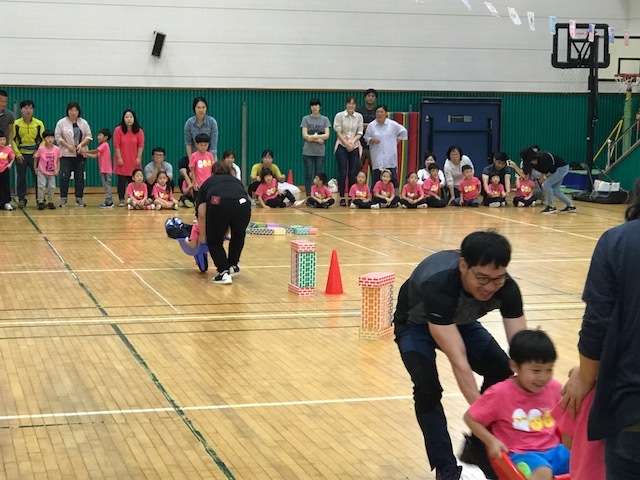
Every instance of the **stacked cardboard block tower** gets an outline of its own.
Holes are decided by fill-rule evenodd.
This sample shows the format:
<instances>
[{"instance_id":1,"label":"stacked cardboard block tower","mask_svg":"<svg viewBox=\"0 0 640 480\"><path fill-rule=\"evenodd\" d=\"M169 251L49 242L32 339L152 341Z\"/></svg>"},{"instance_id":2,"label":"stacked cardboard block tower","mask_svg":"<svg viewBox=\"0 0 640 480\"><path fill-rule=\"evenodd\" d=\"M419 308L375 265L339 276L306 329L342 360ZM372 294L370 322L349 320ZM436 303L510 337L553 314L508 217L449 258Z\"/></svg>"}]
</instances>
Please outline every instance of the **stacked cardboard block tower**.
<instances>
[{"instance_id":1,"label":"stacked cardboard block tower","mask_svg":"<svg viewBox=\"0 0 640 480\"><path fill-rule=\"evenodd\" d=\"M362 289L361 315L360 338L373 340L387 337L393 333L393 285L395 281L395 274L387 272L374 272L363 275L359 277L359 285Z\"/></svg>"},{"instance_id":2,"label":"stacked cardboard block tower","mask_svg":"<svg viewBox=\"0 0 640 480\"><path fill-rule=\"evenodd\" d=\"M316 247L315 243L303 240L294 240L290 242L291 250L291 277L288 286L288 290L300 296L312 296L315 294L316 274Z\"/></svg>"}]
</instances>

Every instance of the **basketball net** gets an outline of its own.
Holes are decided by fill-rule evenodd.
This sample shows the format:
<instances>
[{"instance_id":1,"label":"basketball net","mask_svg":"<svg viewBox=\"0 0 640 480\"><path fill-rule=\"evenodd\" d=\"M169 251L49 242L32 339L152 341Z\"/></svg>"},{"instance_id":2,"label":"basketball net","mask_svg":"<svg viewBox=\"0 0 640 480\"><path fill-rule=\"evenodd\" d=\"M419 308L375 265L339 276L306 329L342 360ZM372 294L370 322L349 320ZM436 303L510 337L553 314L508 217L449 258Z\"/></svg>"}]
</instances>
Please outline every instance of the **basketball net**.
<instances>
[{"instance_id":1,"label":"basketball net","mask_svg":"<svg viewBox=\"0 0 640 480\"><path fill-rule=\"evenodd\" d=\"M615 79L618 84L620 93L626 93L629 98L634 90L638 91L637 90L640 83L640 74L616 74Z\"/></svg>"}]
</instances>

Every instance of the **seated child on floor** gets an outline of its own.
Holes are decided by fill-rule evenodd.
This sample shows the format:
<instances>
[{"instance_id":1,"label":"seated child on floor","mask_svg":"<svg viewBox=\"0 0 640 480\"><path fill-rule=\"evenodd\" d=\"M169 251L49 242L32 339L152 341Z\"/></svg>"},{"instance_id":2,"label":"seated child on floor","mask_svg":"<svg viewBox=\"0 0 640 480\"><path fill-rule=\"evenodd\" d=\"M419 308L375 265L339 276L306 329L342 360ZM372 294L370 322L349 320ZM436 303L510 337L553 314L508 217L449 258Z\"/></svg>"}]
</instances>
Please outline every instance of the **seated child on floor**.
<instances>
[{"instance_id":1,"label":"seated child on floor","mask_svg":"<svg viewBox=\"0 0 640 480\"><path fill-rule=\"evenodd\" d=\"M399 197L395 195L395 187L391 180L391 173L388 169L383 169L380 176L380 180L374 185L372 198L372 202L379 205L380 208L398 208Z\"/></svg>"},{"instance_id":2,"label":"seated child on floor","mask_svg":"<svg viewBox=\"0 0 640 480\"><path fill-rule=\"evenodd\" d=\"M535 206L536 202L535 186L533 180L531 180L529 174L523 172L520 176L516 177L516 187L517 189L513 200L514 206L521 207Z\"/></svg>"},{"instance_id":3,"label":"seated child on floor","mask_svg":"<svg viewBox=\"0 0 640 480\"><path fill-rule=\"evenodd\" d=\"M556 350L550 338L542 330L522 330L513 337L510 348L510 366L515 375L488 388L481 396L477 398L465 414L464 419L475 436L484 442L489 456L496 459L501 457L502 451L507 452L514 464L529 480L552 480L553 476L569 472L569 451L560 441L557 434L557 426L550 412L561 399L561 384L553 379L553 369L556 358Z\"/></svg>"},{"instance_id":4,"label":"seated child on floor","mask_svg":"<svg viewBox=\"0 0 640 480\"><path fill-rule=\"evenodd\" d=\"M317 208L328 208L335 203L335 201L330 190L326 185L327 179L327 175L321 171L314 177L313 184L311 188L310 195L306 201L307 206Z\"/></svg>"},{"instance_id":5,"label":"seated child on floor","mask_svg":"<svg viewBox=\"0 0 640 480\"><path fill-rule=\"evenodd\" d=\"M152 198L156 210L165 209L178 209L178 202L174 200L172 189L168 187L168 177L166 172L160 171L157 175L156 182L152 190Z\"/></svg>"},{"instance_id":6,"label":"seated child on floor","mask_svg":"<svg viewBox=\"0 0 640 480\"><path fill-rule=\"evenodd\" d=\"M464 176L459 185L460 197L454 199L452 203L453 205L464 206L478 207L478 197L480 192L481 182L473 173L473 168L469 165L463 165L462 170Z\"/></svg>"},{"instance_id":7,"label":"seated child on floor","mask_svg":"<svg viewBox=\"0 0 640 480\"><path fill-rule=\"evenodd\" d=\"M483 200L483 205L488 206L493 208L498 207L504 207L506 204L505 198L506 196L506 192L504 186L500 182L500 177L497 173L493 173L490 177L489 182L487 186L487 190L486 195Z\"/></svg>"},{"instance_id":8,"label":"seated child on floor","mask_svg":"<svg viewBox=\"0 0 640 480\"><path fill-rule=\"evenodd\" d=\"M380 209L379 205L371 203L371 194L369 186L367 184L367 173L360 170L356 176L356 183L352 185L349 191L349 196L350 208L367 209Z\"/></svg>"},{"instance_id":9,"label":"seated child on floor","mask_svg":"<svg viewBox=\"0 0 640 480\"><path fill-rule=\"evenodd\" d=\"M289 206L293 206L298 207L304 204L304 200L300 200L296 201L294 196L289 190L279 190L277 181L273 176L272 171L268 168L263 168L260 174L261 182L256 191L256 194L262 207L267 209L272 208L283 208L287 206L285 199L289 201Z\"/></svg>"},{"instance_id":10,"label":"seated child on floor","mask_svg":"<svg viewBox=\"0 0 640 480\"><path fill-rule=\"evenodd\" d=\"M422 186L418 184L418 175L414 172L410 172L407 177L407 182L403 187L399 202L403 208L409 208L413 209L420 208L427 208L427 206Z\"/></svg>"},{"instance_id":11,"label":"seated child on floor","mask_svg":"<svg viewBox=\"0 0 640 480\"><path fill-rule=\"evenodd\" d=\"M425 202L429 207L436 208L442 208L446 206L448 202L443 198L444 191L443 184L440 179L440 171L438 166L434 163L428 165L429 177L424 181L422 186L425 196Z\"/></svg>"},{"instance_id":12,"label":"seated child on floor","mask_svg":"<svg viewBox=\"0 0 640 480\"><path fill-rule=\"evenodd\" d=\"M152 200L148 196L148 189L146 184L144 181L143 171L139 168L133 169L132 177L133 181L129 183L126 189L126 200L128 210L136 209L134 210L147 209L153 210L156 207L152 204Z\"/></svg>"}]
</instances>

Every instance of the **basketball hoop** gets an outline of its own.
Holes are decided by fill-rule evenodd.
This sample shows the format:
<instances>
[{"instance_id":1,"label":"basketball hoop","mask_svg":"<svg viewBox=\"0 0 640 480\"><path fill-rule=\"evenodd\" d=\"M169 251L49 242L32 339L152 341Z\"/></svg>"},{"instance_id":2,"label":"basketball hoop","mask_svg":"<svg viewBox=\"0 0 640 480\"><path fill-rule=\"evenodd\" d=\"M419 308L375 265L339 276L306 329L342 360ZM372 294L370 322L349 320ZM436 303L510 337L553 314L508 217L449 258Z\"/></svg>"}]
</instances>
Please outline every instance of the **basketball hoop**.
<instances>
[{"instance_id":1,"label":"basketball hoop","mask_svg":"<svg viewBox=\"0 0 640 480\"><path fill-rule=\"evenodd\" d=\"M637 88L640 83L640 74L630 74L620 73L615 75L615 79L619 86L620 93L621 92L631 93L635 88L637 91Z\"/></svg>"}]
</instances>

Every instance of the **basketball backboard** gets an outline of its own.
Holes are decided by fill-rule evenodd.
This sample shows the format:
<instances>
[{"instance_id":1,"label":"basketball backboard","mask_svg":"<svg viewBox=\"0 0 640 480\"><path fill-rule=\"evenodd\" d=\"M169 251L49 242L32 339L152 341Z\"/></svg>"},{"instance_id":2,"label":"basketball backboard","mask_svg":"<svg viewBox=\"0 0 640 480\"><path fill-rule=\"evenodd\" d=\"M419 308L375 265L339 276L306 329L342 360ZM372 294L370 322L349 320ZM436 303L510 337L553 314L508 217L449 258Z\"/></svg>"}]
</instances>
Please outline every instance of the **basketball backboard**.
<instances>
[{"instance_id":1,"label":"basketball backboard","mask_svg":"<svg viewBox=\"0 0 640 480\"><path fill-rule=\"evenodd\" d=\"M613 44L609 44L609 49L611 61L609 67L599 71L599 81L609 81L613 82L616 74L640 74L640 37L631 35L626 43L623 36L616 36Z\"/></svg>"},{"instance_id":2,"label":"basketball backboard","mask_svg":"<svg viewBox=\"0 0 640 480\"><path fill-rule=\"evenodd\" d=\"M552 67L565 69L584 68L589 68L591 65L590 61L592 50L597 41L597 68L606 68L610 65L609 44L608 24L595 24L595 29L591 40L589 30L589 24L585 23L580 23L575 25L575 33L572 33L569 23L558 23L553 38Z\"/></svg>"}]
</instances>

